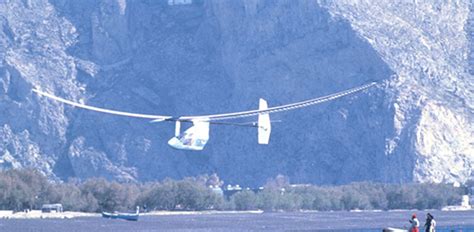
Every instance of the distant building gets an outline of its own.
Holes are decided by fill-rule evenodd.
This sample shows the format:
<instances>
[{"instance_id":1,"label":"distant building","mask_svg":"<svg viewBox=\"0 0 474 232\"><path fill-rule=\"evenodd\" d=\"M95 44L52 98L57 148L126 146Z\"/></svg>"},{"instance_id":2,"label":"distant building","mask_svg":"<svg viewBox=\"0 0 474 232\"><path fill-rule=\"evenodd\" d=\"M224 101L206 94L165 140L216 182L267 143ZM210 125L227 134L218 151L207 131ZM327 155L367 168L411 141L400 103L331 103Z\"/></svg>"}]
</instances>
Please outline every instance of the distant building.
<instances>
[{"instance_id":1,"label":"distant building","mask_svg":"<svg viewBox=\"0 0 474 232\"><path fill-rule=\"evenodd\" d=\"M469 195L463 195L462 198L461 205L452 205L443 207L442 210L453 211L458 211L469 210L473 209L471 208Z\"/></svg>"},{"instance_id":2,"label":"distant building","mask_svg":"<svg viewBox=\"0 0 474 232\"><path fill-rule=\"evenodd\" d=\"M231 185L227 185L224 189L223 191L224 197L228 199L231 196L235 194L244 190L249 190L255 192L253 193L257 193L263 190L264 189L263 187L255 188L246 188L244 189L238 185L233 186Z\"/></svg>"},{"instance_id":3,"label":"distant building","mask_svg":"<svg viewBox=\"0 0 474 232\"><path fill-rule=\"evenodd\" d=\"M468 200L469 205L473 205L474 207L474 194L473 196L472 191L469 196L468 194L469 198L469 202Z\"/></svg>"},{"instance_id":4,"label":"distant building","mask_svg":"<svg viewBox=\"0 0 474 232\"><path fill-rule=\"evenodd\" d=\"M62 204L44 204L41 209L41 210L43 213L58 212L63 212L63 208Z\"/></svg>"},{"instance_id":5,"label":"distant building","mask_svg":"<svg viewBox=\"0 0 474 232\"><path fill-rule=\"evenodd\" d=\"M192 4L192 0L168 0L168 5L183 5Z\"/></svg>"},{"instance_id":6,"label":"distant building","mask_svg":"<svg viewBox=\"0 0 474 232\"><path fill-rule=\"evenodd\" d=\"M233 185L228 185L224 188L223 192L225 197L228 198L238 192L241 192L242 190L242 189L239 185L231 186Z\"/></svg>"},{"instance_id":7,"label":"distant building","mask_svg":"<svg viewBox=\"0 0 474 232\"><path fill-rule=\"evenodd\" d=\"M461 206L464 207L471 208L470 202L470 198L469 195L463 195L462 198Z\"/></svg>"},{"instance_id":8,"label":"distant building","mask_svg":"<svg viewBox=\"0 0 474 232\"><path fill-rule=\"evenodd\" d=\"M314 185L308 184L291 184L290 187L293 188L304 188L311 187Z\"/></svg>"},{"instance_id":9,"label":"distant building","mask_svg":"<svg viewBox=\"0 0 474 232\"><path fill-rule=\"evenodd\" d=\"M223 196L224 194L223 189L218 186L210 185L209 187L213 193L214 193L220 196Z\"/></svg>"}]
</instances>

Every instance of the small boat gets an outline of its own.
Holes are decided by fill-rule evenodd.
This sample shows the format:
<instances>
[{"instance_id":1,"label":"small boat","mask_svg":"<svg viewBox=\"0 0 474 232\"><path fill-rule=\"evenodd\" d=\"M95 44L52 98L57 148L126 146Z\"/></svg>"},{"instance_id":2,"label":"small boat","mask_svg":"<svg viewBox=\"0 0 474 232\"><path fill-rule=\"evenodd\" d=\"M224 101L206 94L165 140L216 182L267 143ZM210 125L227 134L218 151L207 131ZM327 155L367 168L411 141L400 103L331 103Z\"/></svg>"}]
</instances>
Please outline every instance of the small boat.
<instances>
[{"instance_id":1,"label":"small boat","mask_svg":"<svg viewBox=\"0 0 474 232\"><path fill-rule=\"evenodd\" d=\"M384 227L383 232L408 232L408 230L404 229L395 228L387 227L389 228L385 228Z\"/></svg>"},{"instance_id":2,"label":"small boat","mask_svg":"<svg viewBox=\"0 0 474 232\"><path fill-rule=\"evenodd\" d=\"M136 213L128 213L112 212L114 213L106 212L102 212L102 216L103 218L118 219L122 219L132 221L137 221L139 216L139 208L137 205L137 208Z\"/></svg>"}]
</instances>

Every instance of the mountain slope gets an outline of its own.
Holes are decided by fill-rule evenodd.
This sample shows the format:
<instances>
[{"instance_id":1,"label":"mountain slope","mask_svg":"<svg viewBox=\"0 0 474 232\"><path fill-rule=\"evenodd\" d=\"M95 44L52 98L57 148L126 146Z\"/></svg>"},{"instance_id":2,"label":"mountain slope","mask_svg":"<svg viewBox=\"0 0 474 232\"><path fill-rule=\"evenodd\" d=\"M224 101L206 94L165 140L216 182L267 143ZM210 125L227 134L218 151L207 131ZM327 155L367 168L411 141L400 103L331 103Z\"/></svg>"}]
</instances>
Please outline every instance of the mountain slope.
<instances>
[{"instance_id":1,"label":"mountain slope","mask_svg":"<svg viewBox=\"0 0 474 232\"><path fill-rule=\"evenodd\" d=\"M470 11L468 2L419 2L411 3L404 1L380 1L374 4L354 4L349 1L340 1L335 4L327 4L326 7L334 14L349 20L354 28L373 45L397 76L391 80L395 108L394 125L396 132L388 142L388 155L402 155L398 149L415 155L414 181L429 181L442 182L465 181L470 177L474 162L474 107L474 83L468 69L469 36L466 32Z\"/></svg>"},{"instance_id":2,"label":"mountain slope","mask_svg":"<svg viewBox=\"0 0 474 232\"><path fill-rule=\"evenodd\" d=\"M168 4L175 1L55 1L0 2L1 27L0 90L2 137L0 152L4 167L34 166L53 178L102 176L120 180L151 180L169 177L176 178L214 172L229 183L258 186L279 173L289 176L291 181L297 183L337 184L366 180L390 182L431 181L464 181L470 176L473 158L472 83L468 68L469 41L464 30L469 14L467 4L462 2L435 5L383 2L374 4L316 1L194 1L190 4ZM202 153L173 150L165 144L175 131L172 124L151 124L146 121L100 114L71 108L33 95L30 87L37 86L63 97L102 107L144 113L183 115L237 111L257 108L259 97L266 98L271 106L302 100L358 86L369 81L379 81L381 85L366 92L324 104L289 113L276 114L271 117L284 123L274 123L270 146L256 145L256 131L248 128L211 127L211 141Z\"/></svg>"}]
</instances>

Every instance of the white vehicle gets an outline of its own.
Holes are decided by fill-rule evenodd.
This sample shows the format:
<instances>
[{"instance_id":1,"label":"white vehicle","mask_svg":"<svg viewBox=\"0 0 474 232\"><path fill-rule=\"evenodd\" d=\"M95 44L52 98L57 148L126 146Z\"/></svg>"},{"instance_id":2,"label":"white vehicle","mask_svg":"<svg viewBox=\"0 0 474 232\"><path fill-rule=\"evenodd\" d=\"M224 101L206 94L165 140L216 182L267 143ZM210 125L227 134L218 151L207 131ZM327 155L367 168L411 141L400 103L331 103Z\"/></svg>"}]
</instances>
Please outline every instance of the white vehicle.
<instances>
[{"instance_id":1,"label":"white vehicle","mask_svg":"<svg viewBox=\"0 0 474 232\"><path fill-rule=\"evenodd\" d=\"M209 139L209 130L210 124L221 125L249 126L258 128L258 144L268 144L270 139L271 127L270 114L285 111L301 108L329 101L365 90L376 85L376 81L361 86L332 94L316 98L294 103L272 107L268 107L267 103L264 99L260 99L259 104L259 109L247 111L219 114L192 116L181 116L177 117L171 116L143 114L119 111L91 106L61 98L52 94L41 91L38 87L32 90L39 95L73 106L93 111L123 116L139 118L150 119L154 122L170 121L175 123L175 136L168 141L168 144L174 148L186 150L202 150L205 146ZM257 115L258 119L257 122L245 123L234 123L227 121L241 118L252 117ZM194 124L188 129L181 133L181 123L186 122Z\"/></svg>"}]
</instances>

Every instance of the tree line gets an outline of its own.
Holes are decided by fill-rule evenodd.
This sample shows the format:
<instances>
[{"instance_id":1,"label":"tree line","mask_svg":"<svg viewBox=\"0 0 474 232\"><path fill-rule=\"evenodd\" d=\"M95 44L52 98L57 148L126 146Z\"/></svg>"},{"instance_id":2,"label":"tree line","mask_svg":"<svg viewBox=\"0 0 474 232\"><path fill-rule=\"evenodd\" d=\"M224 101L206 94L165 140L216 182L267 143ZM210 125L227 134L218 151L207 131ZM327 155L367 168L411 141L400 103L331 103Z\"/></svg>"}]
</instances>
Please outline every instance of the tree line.
<instances>
[{"instance_id":1,"label":"tree line","mask_svg":"<svg viewBox=\"0 0 474 232\"><path fill-rule=\"evenodd\" d=\"M317 210L321 211L338 210L364 210L379 209L383 210L398 209L439 209L447 205L458 205L465 190L445 184L388 184L364 182L338 186L290 185L288 179L280 175L268 181L262 190L254 191L249 189L238 192L228 197L213 190L207 186L222 186L223 182L214 174L175 180L167 179L160 182L142 183L121 183L100 178L94 178L83 181L73 180L61 183L50 182L44 175L34 170L24 169L0 171L0 210L10 210L21 211L27 209L40 209L43 204L54 203L61 203L66 211L98 212L105 211L124 211L134 209L137 205L148 210L257 210L276 211Z\"/></svg>"}]
</instances>

